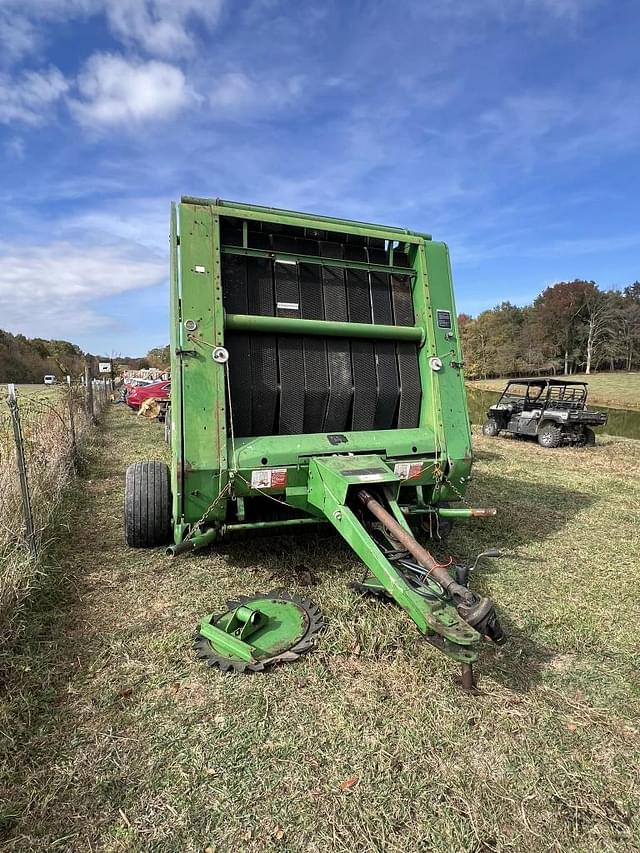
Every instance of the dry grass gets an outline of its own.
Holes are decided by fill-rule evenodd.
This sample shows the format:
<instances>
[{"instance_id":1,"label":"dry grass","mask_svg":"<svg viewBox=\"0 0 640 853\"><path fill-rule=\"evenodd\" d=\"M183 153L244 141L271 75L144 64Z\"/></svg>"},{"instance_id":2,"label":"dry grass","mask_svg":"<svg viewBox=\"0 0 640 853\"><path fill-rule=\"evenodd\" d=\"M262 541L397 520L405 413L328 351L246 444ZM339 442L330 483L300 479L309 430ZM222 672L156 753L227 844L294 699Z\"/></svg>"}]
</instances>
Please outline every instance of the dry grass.
<instances>
[{"instance_id":1,"label":"dry grass","mask_svg":"<svg viewBox=\"0 0 640 853\"><path fill-rule=\"evenodd\" d=\"M6 740L0 764L2 850L139 851L350 851L519 851L635 851L640 843L639 725L637 555L640 544L640 442L606 439L598 448L545 451L533 444L475 436L477 460L472 499L500 508L496 521L459 523L448 545L459 556L490 545L505 549L505 557L479 569L476 587L492 590L512 639L503 649L485 648L480 666L482 695L466 697L452 684L453 665L423 642L400 609L359 598L346 585L361 569L349 550L331 534L230 540L206 554L172 561L161 551L129 551L121 542L122 471L130 461L164 454L160 427L114 407L91 455L82 490L69 509L73 533L58 549L57 566L27 613L21 637L0 662L5 688L0 729ZM192 629L201 614L220 608L232 593L267 589L282 584L319 602L329 623L317 649L294 665L253 677L223 676L195 660L190 647Z\"/></svg>"},{"instance_id":2,"label":"dry grass","mask_svg":"<svg viewBox=\"0 0 640 853\"><path fill-rule=\"evenodd\" d=\"M21 386L18 390L19 410L36 542L39 551L44 552L52 532L52 522L57 512L63 494L80 460L78 453L88 426L83 406L83 392L78 388L43 389L39 386ZM0 403L0 634L9 631L17 608L41 573L46 559L46 552L37 560L32 559L25 538L25 524L17 466L14 433L4 396ZM76 447L72 440L71 416L75 427Z\"/></svg>"},{"instance_id":3,"label":"dry grass","mask_svg":"<svg viewBox=\"0 0 640 853\"><path fill-rule=\"evenodd\" d=\"M631 409L640 409L640 372L614 372L616 373L582 374L577 374L567 377L568 379L587 382L589 386L589 401L590 405L597 404L614 408ZM470 387L494 391L502 391L506 383L506 378L485 380L475 380L468 383Z\"/></svg>"}]
</instances>

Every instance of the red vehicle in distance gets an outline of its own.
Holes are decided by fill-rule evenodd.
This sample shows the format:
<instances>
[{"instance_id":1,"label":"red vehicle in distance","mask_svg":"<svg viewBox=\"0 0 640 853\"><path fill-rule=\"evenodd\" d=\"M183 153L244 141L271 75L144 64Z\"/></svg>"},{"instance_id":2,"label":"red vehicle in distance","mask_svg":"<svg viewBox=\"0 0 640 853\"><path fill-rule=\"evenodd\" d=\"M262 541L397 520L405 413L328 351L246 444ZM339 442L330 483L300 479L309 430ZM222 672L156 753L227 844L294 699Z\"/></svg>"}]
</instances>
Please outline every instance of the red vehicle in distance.
<instances>
[{"instance_id":1,"label":"red vehicle in distance","mask_svg":"<svg viewBox=\"0 0 640 853\"><path fill-rule=\"evenodd\" d=\"M144 401L152 398L160 402L166 402L170 400L170 396L171 380L162 380L153 383L130 388L127 393L126 402L129 407L135 410L139 409Z\"/></svg>"}]
</instances>

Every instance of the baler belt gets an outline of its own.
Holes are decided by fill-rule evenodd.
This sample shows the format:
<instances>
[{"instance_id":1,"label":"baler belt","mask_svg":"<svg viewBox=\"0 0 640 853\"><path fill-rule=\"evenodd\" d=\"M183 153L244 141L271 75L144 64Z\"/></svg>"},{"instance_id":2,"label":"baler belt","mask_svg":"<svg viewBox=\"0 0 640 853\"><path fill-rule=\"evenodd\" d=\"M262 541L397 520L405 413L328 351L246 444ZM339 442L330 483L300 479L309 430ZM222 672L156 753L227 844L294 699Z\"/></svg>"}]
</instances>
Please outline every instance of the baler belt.
<instances>
[{"instance_id":1,"label":"baler belt","mask_svg":"<svg viewBox=\"0 0 640 853\"><path fill-rule=\"evenodd\" d=\"M353 389L350 342L346 339L328 338L326 342L329 380L329 392L325 417L322 432L341 432L348 429ZM322 288L325 320L343 322L348 320L344 271L339 267L323 266L322 271ZM341 245L323 242L319 245L321 253L333 257L341 257Z\"/></svg>"},{"instance_id":2,"label":"baler belt","mask_svg":"<svg viewBox=\"0 0 640 853\"><path fill-rule=\"evenodd\" d=\"M351 353L354 384L351 429L355 431L371 429L375 419L377 396L377 383L374 343L360 339L351 341ZM348 318L350 322L371 323L372 319L368 272L363 270L346 269Z\"/></svg>"},{"instance_id":3,"label":"baler belt","mask_svg":"<svg viewBox=\"0 0 640 853\"><path fill-rule=\"evenodd\" d=\"M234 426L237 436L334 432L417 427L421 397L417 347L410 343L339 338L228 331L225 340L230 353L230 378L233 395ZM319 320L408 326L415 324L409 276L329 266L331 257L378 263L381 247L305 239L304 251L327 258L327 266L223 254L224 306L228 314L294 317ZM277 252L292 248L290 235L272 235L270 244Z\"/></svg>"},{"instance_id":4,"label":"baler belt","mask_svg":"<svg viewBox=\"0 0 640 853\"><path fill-rule=\"evenodd\" d=\"M418 426L421 397L421 388L417 348L414 344L396 343L396 353L400 386L400 400L398 412L397 428L412 428ZM391 275L391 290L395 323L399 325L413 325L415 321L411 291L411 279L407 276Z\"/></svg>"},{"instance_id":5,"label":"baler belt","mask_svg":"<svg viewBox=\"0 0 640 853\"><path fill-rule=\"evenodd\" d=\"M230 356L229 363L229 378L233 393L232 405L233 409L234 430L240 436L251 435L252 398L251 383L247 381L246 359L250 349L250 336L246 333L229 333L225 339ZM247 262L245 258L226 254L223 258L223 274L225 285L223 292L224 307L227 312L248 312L249 308L247 282Z\"/></svg>"},{"instance_id":6,"label":"baler belt","mask_svg":"<svg viewBox=\"0 0 640 853\"><path fill-rule=\"evenodd\" d=\"M278 362L280 382L280 399L278 423L279 435L303 433L305 396L305 375L303 354L303 340L300 336L278 335ZM291 318L301 316L297 264L285 263L276 261L274 267L276 306L276 315ZM286 238L279 238L280 243Z\"/></svg>"},{"instance_id":7,"label":"baler belt","mask_svg":"<svg viewBox=\"0 0 640 853\"><path fill-rule=\"evenodd\" d=\"M304 388L304 414L303 433L323 432L329 393L329 379L326 342L320 338L310 336L303 338ZM322 271L320 266L311 264L299 264L300 306L302 316L311 319L324 320L324 310L322 284ZM317 254L317 243L315 245Z\"/></svg>"},{"instance_id":8,"label":"baler belt","mask_svg":"<svg viewBox=\"0 0 640 853\"><path fill-rule=\"evenodd\" d=\"M385 341L379 341L374 344L375 352L377 387L377 402L373 427L381 429L393 428L400 390L395 344ZM393 317L389 275L384 273L370 272L370 279L373 322L381 324L393 324ZM376 262L377 253L382 250L369 248L368 252L370 261Z\"/></svg>"},{"instance_id":9,"label":"baler belt","mask_svg":"<svg viewBox=\"0 0 640 853\"><path fill-rule=\"evenodd\" d=\"M264 334L251 336L251 349L250 353L252 406L251 435L273 435L276 430L276 416L278 400L278 369L276 336ZM248 258L247 275L249 313L273 316L275 304L271 261L257 258Z\"/></svg>"}]
</instances>

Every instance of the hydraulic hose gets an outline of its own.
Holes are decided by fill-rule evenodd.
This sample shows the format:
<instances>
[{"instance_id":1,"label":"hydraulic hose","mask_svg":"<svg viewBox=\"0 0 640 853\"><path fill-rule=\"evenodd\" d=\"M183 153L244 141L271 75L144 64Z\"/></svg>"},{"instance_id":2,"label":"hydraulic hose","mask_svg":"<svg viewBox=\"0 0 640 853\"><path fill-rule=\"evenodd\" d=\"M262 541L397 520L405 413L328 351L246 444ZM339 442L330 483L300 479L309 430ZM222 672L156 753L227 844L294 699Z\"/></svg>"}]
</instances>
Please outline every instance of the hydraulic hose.
<instances>
[{"instance_id":1,"label":"hydraulic hose","mask_svg":"<svg viewBox=\"0 0 640 853\"><path fill-rule=\"evenodd\" d=\"M432 554L419 544L415 538L400 525L396 519L366 490L362 489L358 493L358 498L364 505L384 526L392 536L396 540L423 566L439 585L451 595L455 595L463 601L470 603L473 597L468 589L455 581L450 575L446 568L439 564Z\"/></svg>"}]
</instances>

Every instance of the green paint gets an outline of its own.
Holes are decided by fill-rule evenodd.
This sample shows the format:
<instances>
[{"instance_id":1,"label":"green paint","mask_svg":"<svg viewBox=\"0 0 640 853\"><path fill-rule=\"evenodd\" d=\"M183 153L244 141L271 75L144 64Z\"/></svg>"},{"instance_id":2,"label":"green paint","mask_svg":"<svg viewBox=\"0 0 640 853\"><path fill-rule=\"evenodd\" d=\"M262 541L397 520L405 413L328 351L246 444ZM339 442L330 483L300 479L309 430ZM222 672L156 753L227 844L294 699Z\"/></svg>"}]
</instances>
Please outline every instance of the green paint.
<instances>
[{"instance_id":1,"label":"green paint","mask_svg":"<svg viewBox=\"0 0 640 853\"><path fill-rule=\"evenodd\" d=\"M329 321L269 316L227 314L225 318L225 328L239 331L331 337L364 338L372 340L389 340L421 342L423 338L423 331L420 327Z\"/></svg>"},{"instance_id":2,"label":"green paint","mask_svg":"<svg viewBox=\"0 0 640 853\"><path fill-rule=\"evenodd\" d=\"M452 603L429 600L417 594L384 556L353 511L353 492L364 485L377 490L398 522L408 531L406 514L425 512L442 500L457 502L465 490L471 463L470 437L448 252L444 244L431 241L429 236L408 230L212 199L184 198L172 211L171 244L171 327L173 420L172 473L175 542L180 544L187 532L197 525L192 547L208 542L226 531L313 524L328 520L359 555L382 586L404 608L424 635L431 638L450 657L465 662L475 661L480 636L461 619ZM226 398L226 368L211 357L216 346L224 346L225 329L255 332L417 342L422 398L418 429L347 432L338 437L315 432L303 435L267 435L237 438L232 452ZM397 326L223 313L222 254L243 255L407 275L411 281L415 326ZM248 248L250 222L272 223L304 236L340 233L390 241L408 256L409 268L394 267L392 251L388 266ZM254 661L289 642L298 629L299 610L285 602L260 602L261 617L254 622L244 610L213 625L210 617L202 621L201 632L218 650L235 660ZM265 492L300 512L300 519L245 521L245 501ZM286 484L260 491L251 485L253 472L267 468L286 468ZM221 246L221 218L232 218L242 230L242 247ZM422 462L421 473L409 482L402 482L393 470L396 463ZM438 311L451 313L450 329L438 324ZM441 369L433 369L433 359L440 359ZM468 510L451 510L466 515Z\"/></svg>"},{"instance_id":3,"label":"green paint","mask_svg":"<svg viewBox=\"0 0 640 853\"><path fill-rule=\"evenodd\" d=\"M273 598L261 600L249 606L244 605L227 612L217 619L211 614L201 621L198 631L209 640L216 653L229 659L250 662L259 661L281 653L295 644L306 633L306 615L294 603Z\"/></svg>"}]
</instances>

